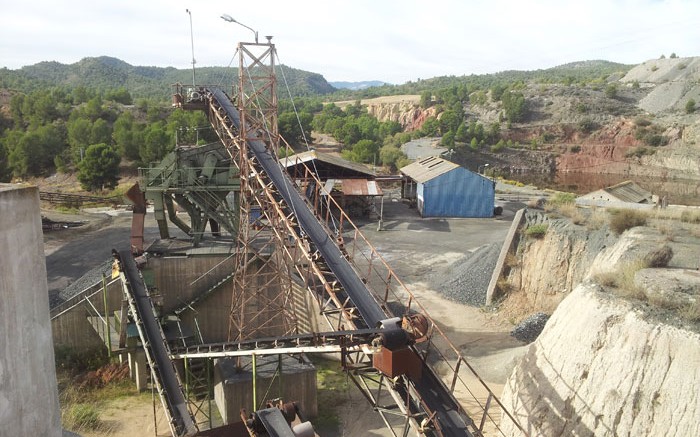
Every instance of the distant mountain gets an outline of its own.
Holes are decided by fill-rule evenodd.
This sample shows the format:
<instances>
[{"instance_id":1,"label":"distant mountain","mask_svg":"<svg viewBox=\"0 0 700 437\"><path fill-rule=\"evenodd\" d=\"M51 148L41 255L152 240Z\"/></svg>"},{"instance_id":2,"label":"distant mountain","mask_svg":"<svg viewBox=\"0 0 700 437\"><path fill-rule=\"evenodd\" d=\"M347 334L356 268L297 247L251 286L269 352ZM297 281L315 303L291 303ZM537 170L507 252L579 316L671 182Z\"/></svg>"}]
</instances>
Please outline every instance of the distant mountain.
<instances>
[{"instance_id":1,"label":"distant mountain","mask_svg":"<svg viewBox=\"0 0 700 437\"><path fill-rule=\"evenodd\" d=\"M377 87L391 84L381 81L367 81L355 82L339 81L329 82L333 87L339 89L360 90L372 87Z\"/></svg>"},{"instance_id":2,"label":"distant mountain","mask_svg":"<svg viewBox=\"0 0 700 437\"><path fill-rule=\"evenodd\" d=\"M56 62L42 62L16 70L0 69L0 88L10 88L25 92L49 86L85 87L104 90L124 87L136 98L146 97L166 100L170 98L171 89L170 85L176 83L190 84L192 80L192 70L183 69L141 66L133 66L117 58L103 56L85 58L75 64L63 64ZM334 92L335 88L328 83L322 75L281 65L286 82L289 86L291 94L295 96L307 96L322 95ZM196 80L198 84L217 85L228 87L237 80L237 68L227 67L203 67L196 70Z\"/></svg>"}]
</instances>

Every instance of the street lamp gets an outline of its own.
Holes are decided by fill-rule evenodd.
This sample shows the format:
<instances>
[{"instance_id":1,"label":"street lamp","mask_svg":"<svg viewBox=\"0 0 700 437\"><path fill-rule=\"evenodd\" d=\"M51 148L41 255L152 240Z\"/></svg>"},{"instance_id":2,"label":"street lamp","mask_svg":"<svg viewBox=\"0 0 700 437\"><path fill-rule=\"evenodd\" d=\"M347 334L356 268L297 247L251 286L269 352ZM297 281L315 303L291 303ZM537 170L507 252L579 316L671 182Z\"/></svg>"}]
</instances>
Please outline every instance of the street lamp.
<instances>
[{"instance_id":1,"label":"street lamp","mask_svg":"<svg viewBox=\"0 0 700 437\"><path fill-rule=\"evenodd\" d=\"M483 174L485 175L487 167L489 167L489 164L487 163L482 166L479 166L477 170L477 173L482 174L481 170L483 167Z\"/></svg>"},{"instance_id":2,"label":"street lamp","mask_svg":"<svg viewBox=\"0 0 700 437\"><path fill-rule=\"evenodd\" d=\"M254 33L255 41L256 44L258 44L258 32L250 27L234 19L234 18L227 14L223 14L222 16L221 14L221 18L227 22L236 23L250 30Z\"/></svg>"},{"instance_id":3,"label":"street lamp","mask_svg":"<svg viewBox=\"0 0 700 437\"><path fill-rule=\"evenodd\" d=\"M194 55L193 33L192 20L192 15L190 10L186 8L186 13L188 13L190 21L191 39L192 61L192 73L193 79L192 83L193 89L195 86L195 63L196 63Z\"/></svg>"}]
</instances>

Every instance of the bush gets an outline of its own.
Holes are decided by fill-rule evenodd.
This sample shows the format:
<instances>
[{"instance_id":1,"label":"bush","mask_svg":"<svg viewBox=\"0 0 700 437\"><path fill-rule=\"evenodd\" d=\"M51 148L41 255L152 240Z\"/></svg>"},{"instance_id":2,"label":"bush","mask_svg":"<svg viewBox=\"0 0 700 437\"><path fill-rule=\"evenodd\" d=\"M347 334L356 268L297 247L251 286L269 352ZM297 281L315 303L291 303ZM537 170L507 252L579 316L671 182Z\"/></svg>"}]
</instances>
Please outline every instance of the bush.
<instances>
[{"instance_id":1,"label":"bush","mask_svg":"<svg viewBox=\"0 0 700 437\"><path fill-rule=\"evenodd\" d=\"M548 229L548 224L536 224L530 226L526 229L525 234L527 237L532 238L540 239L545 236Z\"/></svg>"},{"instance_id":2,"label":"bush","mask_svg":"<svg viewBox=\"0 0 700 437\"><path fill-rule=\"evenodd\" d=\"M625 231L634 227L646 225L647 219L647 212L628 209L624 209L622 210L611 210L610 213L611 214L609 222L610 227L616 234L620 235Z\"/></svg>"},{"instance_id":3,"label":"bush","mask_svg":"<svg viewBox=\"0 0 700 437\"><path fill-rule=\"evenodd\" d=\"M634 120L635 125L641 127L645 127L651 125L651 121L649 119L642 117L636 117Z\"/></svg>"},{"instance_id":4,"label":"bush","mask_svg":"<svg viewBox=\"0 0 700 437\"><path fill-rule=\"evenodd\" d=\"M575 203L576 195L572 193L562 192L558 192L551 196L547 202L548 205L553 206L558 206Z\"/></svg>"},{"instance_id":5,"label":"bush","mask_svg":"<svg viewBox=\"0 0 700 437\"><path fill-rule=\"evenodd\" d=\"M664 146L668 143L668 138L662 135L658 134L649 134L651 135L646 135L644 138L644 142L648 145L653 147L657 147Z\"/></svg>"},{"instance_id":6,"label":"bush","mask_svg":"<svg viewBox=\"0 0 700 437\"><path fill-rule=\"evenodd\" d=\"M581 146L579 145L575 145L571 146L570 149L569 149L571 153L579 153L581 150Z\"/></svg>"},{"instance_id":7,"label":"bush","mask_svg":"<svg viewBox=\"0 0 700 437\"><path fill-rule=\"evenodd\" d=\"M578 123L578 129L585 133L590 133L597 129L598 127L597 123L590 119L586 118L585 118Z\"/></svg>"},{"instance_id":8,"label":"bush","mask_svg":"<svg viewBox=\"0 0 700 437\"><path fill-rule=\"evenodd\" d=\"M694 99L689 99L691 100L688 100L685 106L686 113L690 114L694 112L695 112L696 107L696 103Z\"/></svg>"},{"instance_id":9,"label":"bush","mask_svg":"<svg viewBox=\"0 0 700 437\"><path fill-rule=\"evenodd\" d=\"M667 245L662 246L650 252L645 256L643 260L645 264L649 267L653 268L666 267L670 261L673 257L673 251L671 247Z\"/></svg>"},{"instance_id":10,"label":"bush","mask_svg":"<svg viewBox=\"0 0 700 437\"><path fill-rule=\"evenodd\" d=\"M630 157L636 157L638 158L647 155L652 155L656 152L653 148L641 146L642 147L637 147L629 150L625 152L625 157L629 158Z\"/></svg>"},{"instance_id":11,"label":"bush","mask_svg":"<svg viewBox=\"0 0 700 437\"><path fill-rule=\"evenodd\" d=\"M680 214L680 219L682 222L691 223L697 224L700 223L700 210L685 210Z\"/></svg>"}]
</instances>

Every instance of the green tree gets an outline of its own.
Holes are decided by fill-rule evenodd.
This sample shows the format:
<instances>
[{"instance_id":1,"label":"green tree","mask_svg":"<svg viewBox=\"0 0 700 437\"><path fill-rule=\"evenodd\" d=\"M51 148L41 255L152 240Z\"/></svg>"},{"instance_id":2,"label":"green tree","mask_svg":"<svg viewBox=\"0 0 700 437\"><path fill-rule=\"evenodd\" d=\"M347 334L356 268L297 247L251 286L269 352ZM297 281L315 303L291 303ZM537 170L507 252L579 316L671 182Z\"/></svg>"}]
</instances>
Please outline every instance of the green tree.
<instances>
[{"instance_id":1,"label":"green tree","mask_svg":"<svg viewBox=\"0 0 700 437\"><path fill-rule=\"evenodd\" d=\"M607 85L605 89L605 93L606 97L613 99L617 98L618 94L618 89L616 84L612 83Z\"/></svg>"},{"instance_id":2,"label":"green tree","mask_svg":"<svg viewBox=\"0 0 700 437\"><path fill-rule=\"evenodd\" d=\"M427 91L423 91L420 95L420 106L423 108L427 108L431 106L432 106L432 94L430 91L426 90Z\"/></svg>"},{"instance_id":3,"label":"green tree","mask_svg":"<svg viewBox=\"0 0 700 437\"><path fill-rule=\"evenodd\" d=\"M473 137L471 140L470 144L470 148L474 150L477 150L479 146L479 145L478 141L476 137Z\"/></svg>"},{"instance_id":4,"label":"green tree","mask_svg":"<svg viewBox=\"0 0 700 437\"><path fill-rule=\"evenodd\" d=\"M525 118L526 112L526 102L524 96L521 92L505 91L501 98L506 117L509 122L520 122Z\"/></svg>"},{"instance_id":5,"label":"green tree","mask_svg":"<svg viewBox=\"0 0 700 437\"><path fill-rule=\"evenodd\" d=\"M437 136L439 133L439 121L434 117L428 117L421 128L421 133L425 136Z\"/></svg>"},{"instance_id":6,"label":"green tree","mask_svg":"<svg viewBox=\"0 0 700 437\"><path fill-rule=\"evenodd\" d=\"M82 118L72 117L67 124L68 136L68 141L71 151L72 162L77 164L80 160L91 141L92 129L92 124L90 120L86 118Z\"/></svg>"},{"instance_id":7,"label":"green tree","mask_svg":"<svg viewBox=\"0 0 700 437\"><path fill-rule=\"evenodd\" d=\"M91 125L90 138L90 144L97 144L102 143L111 144L112 138L112 129L107 122L103 119L98 119Z\"/></svg>"},{"instance_id":8,"label":"green tree","mask_svg":"<svg viewBox=\"0 0 700 437\"><path fill-rule=\"evenodd\" d=\"M6 147L4 143L0 140L0 182L9 182L11 178L11 174L9 162L8 157L8 152Z\"/></svg>"},{"instance_id":9,"label":"green tree","mask_svg":"<svg viewBox=\"0 0 700 437\"><path fill-rule=\"evenodd\" d=\"M84 189L94 191L107 188L112 189L116 186L119 178L119 171L120 157L117 151L112 146L102 143L88 146L84 158L79 164L77 177Z\"/></svg>"},{"instance_id":10,"label":"green tree","mask_svg":"<svg viewBox=\"0 0 700 437\"><path fill-rule=\"evenodd\" d=\"M165 129L163 122L157 122L148 126L144 133L143 145L140 150L140 154L141 162L147 166L160 161L164 156L174 148L171 141L171 138Z\"/></svg>"},{"instance_id":11,"label":"green tree","mask_svg":"<svg viewBox=\"0 0 700 437\"><path fill-rule=\"evenodd\" d=\"M139 149L138 144L135 140L134 128L135 124L134 118L132 113L128 111L121 113L113 125L112 136L114 143L118 148L121 156L132 161L137 161L139 158Z\"/></svg>"},{"instance_id":12,"label":"green tree","mask_svg":"<svg viewBox=\"0 0 700 437\"><path fill-rule=\"evenodd\" d=\"M380 160L382 164L389 167L393 171L397 171L397 162L402 158L406 158L406 156L397 146L391 145L385 145L380 149L379 154Z\"/></svg>"},{"instance_id":13,"label":"green tree","mask_svg":"<svg viewBox=\"0 0 700 437\"><path fill-rule=\"evenodd\" d=\"M133 105L133 100L131 95L126 89L122 87L115 90L110 90L105 93L105 97L103 97L107 100L111 100L124 105Z\"/></svg>"},{"instance_id":14,"label":"green tree","mask_svg":"<svg viewBox=\"0 0 700 437\"><path fill-rule=\"evenodd\" d=\"M367 163L375 163L379 150L377 143L371 140L366 139L362 139L355 144L352 148L352 154L351 156L353 161Z\"/></svg>"},{"instance_id":15,"label":"green tree","mask_svg":"<svg viewBox=\"0 0 700 437\"><path fill-rule=\"evenodd\" d=\"M455 135L453 131L447 131L443 136L441 140L441 145L450 149L454 148L455 144Z\"/></svg>"},{"instance_id":16,"label":"green tree","mask_svg":"<svg viewBox=\"0 0 700 437\"><path fill-rule=\"evenodd\" d=\"M696 103L694 99L689 99L691 100L688 100L685 106L686 113L690 114L694 112L695 112L696 107Z\"/></svg>"}]
</instances>

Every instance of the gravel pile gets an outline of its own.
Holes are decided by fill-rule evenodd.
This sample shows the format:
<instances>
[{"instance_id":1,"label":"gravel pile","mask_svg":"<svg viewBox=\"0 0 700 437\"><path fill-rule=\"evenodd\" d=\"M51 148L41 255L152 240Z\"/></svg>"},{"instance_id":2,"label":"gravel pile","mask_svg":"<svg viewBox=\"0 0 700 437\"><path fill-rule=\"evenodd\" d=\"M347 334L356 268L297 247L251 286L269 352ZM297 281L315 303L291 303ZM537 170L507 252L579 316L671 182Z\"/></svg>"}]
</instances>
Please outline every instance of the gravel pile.
<instances>
[{"instance_id":1,"label":"gravel pile","mask_svg":"<svg viewBox=\"0 0 700 437\"><path fill-rule=\"evenodd\" d=\"M50 302L50 307L52 308L64 302L89 287L102 280L102 273L109 279L111 275L111 269L113 258L109 258L101 263L96 267L90 270L85 274L69 285L56 295L51 297Z\"/></svg>"},{"instance_id":2,"label":"gravel pile","mask_svg":"<svg viewBox=\"0 0 700 437\"><path fill-rule=\"evenodd\" d=\"M453 264L446 274L447 278L443 277L438 279L443 281L432 284L434 288L449 299L461 303L476 306L485 306L487 289L501 249L501 244L495 243L479 248Z\"/></svg>"},{"instance_id":3,"label":"gravel pile","mask_svg":"<svg viewBox=\"0 0 700 437\"><path fill-rule=\"evenodd\" d=\"M527 343L531 343L537 338L544 328L545 325L550 316L542 312L538 312L528 317L519 323L510 333L513 337L520 341Z\"/></svg>"}]
</instances>

